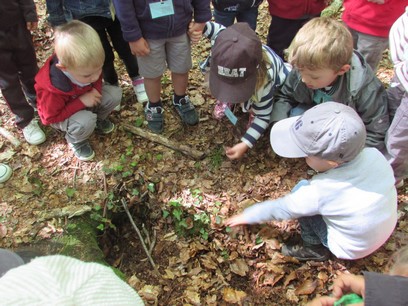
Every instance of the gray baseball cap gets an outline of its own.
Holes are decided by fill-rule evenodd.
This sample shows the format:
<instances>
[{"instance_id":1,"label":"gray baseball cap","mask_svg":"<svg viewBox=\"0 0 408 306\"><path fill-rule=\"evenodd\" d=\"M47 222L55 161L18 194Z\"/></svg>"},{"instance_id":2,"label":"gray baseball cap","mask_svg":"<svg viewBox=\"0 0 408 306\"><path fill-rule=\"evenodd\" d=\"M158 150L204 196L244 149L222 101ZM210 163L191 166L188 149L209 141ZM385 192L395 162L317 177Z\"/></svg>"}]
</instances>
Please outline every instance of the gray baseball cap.
<instances>
[{"instance_id":1,"label":"gray baseball cap","mask_svg":"<svg viewBox=\"0 0 408 306\"><path fill-rule=\"evenodd\" d=\"M283 157L293 158L297 158L309 156L315 156L327 160L342 162L352 161L361 151L364 147L366 139L366 130L363 121L353 108L343 104L335 102L325 102L314 107L308 110L301 116L288 118L277 122L272 128L270 135L271 146L275 153Z\"/></svg>"}]
</instances>

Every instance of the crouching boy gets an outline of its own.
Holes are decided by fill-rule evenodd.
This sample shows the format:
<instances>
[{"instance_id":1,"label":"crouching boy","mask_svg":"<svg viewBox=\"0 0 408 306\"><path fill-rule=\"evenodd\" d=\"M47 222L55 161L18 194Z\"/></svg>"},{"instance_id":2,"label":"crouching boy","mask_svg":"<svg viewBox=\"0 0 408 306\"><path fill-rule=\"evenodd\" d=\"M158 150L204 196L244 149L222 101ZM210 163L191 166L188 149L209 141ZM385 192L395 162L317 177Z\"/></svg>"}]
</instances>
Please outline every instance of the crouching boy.
<instances>
[{"instance_id":1,"label":"crouching boy","mask_svg":"<svg viewBox=\"0 0 408 306\"><path fill-rule=\"evenodd\" d=\"M366 137L366 130L363 121L351 107L336 102L326 102L309 109L301 116L288 118L278 122L273 127L271 133L271 144L274 151L281 156L291 158L305 158L307 164L318 173L311 179L300 181L291 193L279 199L262 202L227 220L225 224L232 226L265 222L272 220L299 219L302 244L286 245L282 246L282 254L302 260L310 260L323 261L329 258L330 253L341 259L359 259L372 253L385 243L395 228L397 217L397 197L392 169L382 154L376 148L364 148Z\"/></svg>"},{"instance_id":2,"label":"crouching boy","mask_svg":"<svg viewBox=\"0 0 408 306\"><path fill-rule=\"evenodd\" d=\"M112 111L121 102L122 92L119 87L102 84L102 68L105 56L103 48L98 35L92 27L80 21L72 21L57 28L55 34L55 53L49 58L36 76L36 84L38 113L43 124L48 125L65 132L65 137L69 145L78 159L84 161L91 160L95 154L89 143L88 139L95 129L104 134L108 134L114 130L114 124L107 118Z\"/></svg>"}]
</instances>

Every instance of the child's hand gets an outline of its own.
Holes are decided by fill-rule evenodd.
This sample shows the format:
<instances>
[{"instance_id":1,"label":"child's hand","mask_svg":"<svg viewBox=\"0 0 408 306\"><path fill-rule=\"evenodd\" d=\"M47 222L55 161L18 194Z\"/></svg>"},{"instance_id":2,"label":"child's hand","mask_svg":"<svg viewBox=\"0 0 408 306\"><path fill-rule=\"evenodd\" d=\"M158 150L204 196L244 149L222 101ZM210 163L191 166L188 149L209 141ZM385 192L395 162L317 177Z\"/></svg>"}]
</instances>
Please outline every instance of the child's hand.
<instances>
[{"instance_id":1,"label":"child's hand","mask_svg":"<svg viewBox=\"0 0 408 306\"><path fill-rule=\"evenodd\" d=\"M35 31L33 30L37 29L37 27L38 23L36 22L27 22L26 25L27 30L31 31Z\"/></svg>"},{"instance_id":2,"label":"child's hand","mask_svg":"<svg viewBox=\"0 0 408 306\"><path fill-rule=\"evenodd\" d=\"M355 293L363 297L364 299L365 289L365 282L364 277L360 275L348 274L342 274L334 281L333 288L333 296L339 298L345 294L350 293Z\"/></svg>"},{"instance_id":3,"label":"child's hand","mask_svg":"<svg viewBox=\"0 0 408 306\"><path fill-rule=\"evenodd\" d=\"M249 148L244 142L241 142L232 147L226 147L225 150L226 156L231 160L238 159L242 157L246 152Z\"/></svg>"},{"instance_id":4,"label":"child's hand","mask_svg":"<svg viewBox=\"0 0 408 306\"><path fill-rule=\"evenodd\" d=\"M238 214L226 220L225 223L226 226L234 227L235 226L248 224L248 223L245 219L243 214Z\"/></svg>"},{"instance_id":5,"label":"child's hand","mask_svg":"<svg viewBox=\"0 0 408 306\"><path fill-rule=\"evenodd\" d=\"M306 305L309 306L330 306L334 305L334 302L337 301L337 298L326 296L322 296L314 299Z\"/></svg>"},{"instance_id":6,"label":"child's hand","mask_svg":"<svg viewBox=\"0 0 408 306\"><path fill-rule=\"evenodd\" d=\"M79 97L79 98L83 104L87 107L93 107L98 105L101 101L102 96L94 87L92 90L80 96Z\"/></svg>"},{"instance_id":7,"label":"child's hand","mask_svg":"<svg viewBox=\"0 0 408 306\"><path fill-rule=\"evenodd\" d=\"M205 24L204 23L200 23L190 22L189 27L188 34L190 38L190 39L193 44L198 43L202 36L202 31L204 27ZM200 26L203 25L203 26L200 30Z\"/></svg>"},{"instance_id":8,"label":"child's hand","mask_svg":"<svg viewBox=\"0 0 408 306\"><path fill-rule=\"evenodd\" d=\"M132 54L136 56L147 56L150 52L150 48L148 43L143 37L136 41L130 42L129 43L129 44Z\"/></svg>"}]
</instances>

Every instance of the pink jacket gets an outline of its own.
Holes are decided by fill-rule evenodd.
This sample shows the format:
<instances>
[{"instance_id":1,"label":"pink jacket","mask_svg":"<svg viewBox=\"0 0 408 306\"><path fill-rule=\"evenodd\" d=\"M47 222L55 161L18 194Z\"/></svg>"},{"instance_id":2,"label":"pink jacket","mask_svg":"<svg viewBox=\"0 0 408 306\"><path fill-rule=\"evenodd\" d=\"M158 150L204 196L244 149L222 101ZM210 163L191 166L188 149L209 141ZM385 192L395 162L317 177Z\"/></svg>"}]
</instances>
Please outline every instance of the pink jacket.
<instances>
[{"instance_id":1,"label":"pink jacket","mask_svg":"<svg viewBox=\"0 0 408 306\"><path fill-rule=\"evenodd\" d=\"M277 16L281 18L288 19L299 19L316 15L321 13L321 12L326 6L326 0L268 0L269 7L269 11L272 16Z\"/></svg>"},{"instance_id":2,"label":"pink jacket","mask_svg":"<svg viewBox=\"0 0 408 306\"><path fill-rule=\"evenodd\" d=\"M343 0L344 11L342 17L345 24L352 29L365 34L382 37L388 37L391 26L404 11L406 6L408 6L408 0L385 0L385 4L379 4L371 2L367 0Z\"/></svg>"}]
</instances>

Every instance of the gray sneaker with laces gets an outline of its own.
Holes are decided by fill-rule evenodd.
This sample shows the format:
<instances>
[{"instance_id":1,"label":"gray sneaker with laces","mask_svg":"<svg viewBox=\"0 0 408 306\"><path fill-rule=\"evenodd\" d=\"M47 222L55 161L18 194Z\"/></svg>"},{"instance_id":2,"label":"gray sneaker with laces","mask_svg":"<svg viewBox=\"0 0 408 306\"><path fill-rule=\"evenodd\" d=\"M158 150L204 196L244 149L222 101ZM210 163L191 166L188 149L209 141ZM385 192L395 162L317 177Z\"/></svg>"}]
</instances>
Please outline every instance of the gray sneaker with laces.
<instances>
[{"instance_id":1,"label":"gray sneaker with laces","mask_svg":"<svg viewBox=\"0 0 408 306\"><path fill-rule=\"evenodd\" d=\"M97 119L96 125L96 129L99 133L104 134L108 134L112 132L114 130L115 126L109 119Z\"/></svg>"},{"instance_id":2,"label":"gray sneaker with laces","mask_svg":"<svg viewBox=\"0 0 408 306\"><path fill-rule=\"evenodd\" d=\"M82 161L88 161L93 159L95 155L95 153L90 144L88 140L84 140L84 141L76 143L69 143L69 145L72 150L77 158Z\"/></svg>"}]
</instances>

